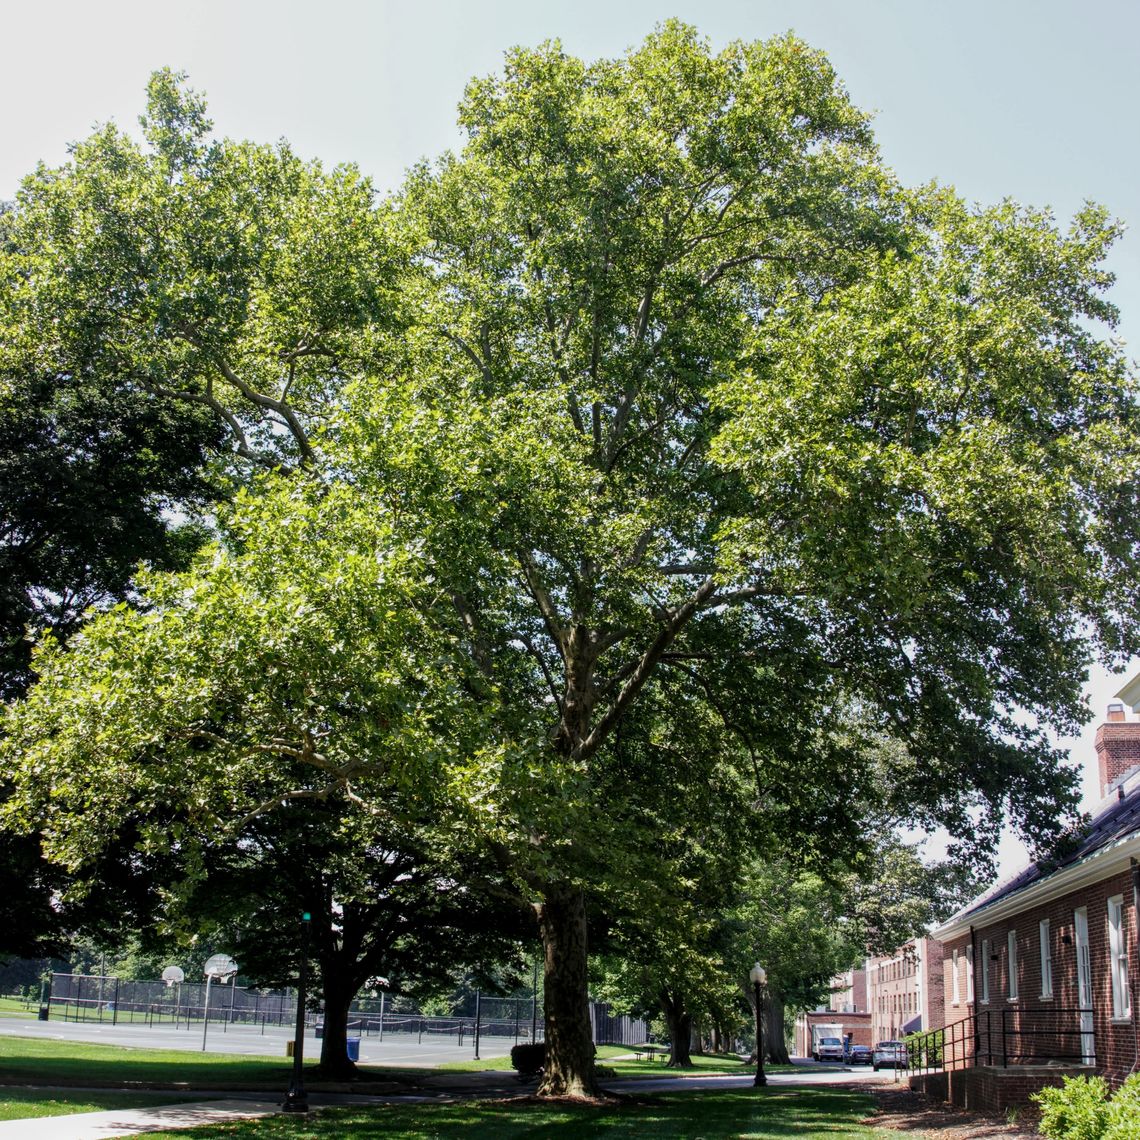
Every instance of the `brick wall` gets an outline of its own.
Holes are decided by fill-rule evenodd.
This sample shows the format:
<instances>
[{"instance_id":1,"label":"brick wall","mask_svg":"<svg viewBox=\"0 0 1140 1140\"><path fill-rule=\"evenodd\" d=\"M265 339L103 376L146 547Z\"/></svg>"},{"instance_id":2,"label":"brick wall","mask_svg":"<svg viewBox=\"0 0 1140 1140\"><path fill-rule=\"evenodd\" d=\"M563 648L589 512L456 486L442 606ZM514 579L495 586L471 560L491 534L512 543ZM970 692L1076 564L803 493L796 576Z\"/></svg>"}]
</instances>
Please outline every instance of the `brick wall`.
<instances>
[{"instance_id":1,"label":"brick wall","mask_svg":"<svg viewBox=\"0 0 1140 1140\"><path fill-rule=\"evenodd\" d=\"M945 948L942 943L932 939L923 939L925 965L923 981L923 1030L939 1028L945 1024L945 994L943 982L943 967Z\"/></svg>"},{"instance_id":2,"label":"brick wall","mask_svg":"<svg viewBox=\"0 0 1140 1140\"><path fill-rule=\"evenodd\" d=\"M943 1024L942 971L943 945L933 939L923 938L910 941L893 954L869 958L867 973L868 1005L872 1018L872 1029L875 1042L900 1036L904 1025L921 1014L924 1029L937 1028Z\"/></svg>"},{"instance_id":3,"label":"brick wall","mask_svg":"<svg viewBox=\"0 0 1140 1140\"><path fill-rule=\"evenodd\" d=\"M1088 1071L1081 1068L1050 1067L1046 1068L1025 1068L1020 1070L987 1068L928 1073L911 1076L909 1086L933 1098L944 1100L966 1109L1002 1113L1011 1108L1027 1110L1018 1120L1037 1119L1038 1113L1029 1096L1043 1087L1060 1087L1064 1079Z\"/></svg>"},{"instance_id":4,"label":"brick wall","mask_svg":"<svg viewBox=\"0 0 1140 1140\"><path fill-rule=\"evenodd\" d=\"M868 1012L866 969L858 967L832 978L830 984L831 993L828 1008L834 1011Z\"/></svg>"},{"instance_id":5,"label":"brick wall","mask_svg":"<svg viewBox=\"0 0 1140 1140\"><path fill-rule=\"evenodd\" d=\"M1034 1041L1023 1035L1024 1049L1054 1050L1056 1055L1081 1053L1074 911L1082 906L1087 912L1096 1069L1116 1084L1132 1069L1140 1054L1135 996L1130 1020L1114 1020L1110 966L1108 899L1122 895L1124 933L1132 995L1140 984L1135 939L1136 930L1130 870L1124 866L1098 883L1021 912L1006 922L985 924L983 915L974 930L973 944L977 947L973 1002L968 1002L966 950L971 940L968 934L947 942L944 964L945 1022L949 1026L977 1012L984 1053L988 1039L995 1052L1003 1024L1007 1041L1016 1040L1018 1030L1045 1034ZM1048 919L1048 939L1051 961L1052 997L1043 996L1039 923ZM1018 997L1010 999L1008 935L1015 931ZM982 944L989 943L989 1003L983 1001ZM954 950L957 954L959 1003L953 1004ZM1051 1024L1069 1032L1048 1035ZM983 1064L990 1059L1001 1065L1001 1058L980 1057Z\"/></svg>"}]
</instances>

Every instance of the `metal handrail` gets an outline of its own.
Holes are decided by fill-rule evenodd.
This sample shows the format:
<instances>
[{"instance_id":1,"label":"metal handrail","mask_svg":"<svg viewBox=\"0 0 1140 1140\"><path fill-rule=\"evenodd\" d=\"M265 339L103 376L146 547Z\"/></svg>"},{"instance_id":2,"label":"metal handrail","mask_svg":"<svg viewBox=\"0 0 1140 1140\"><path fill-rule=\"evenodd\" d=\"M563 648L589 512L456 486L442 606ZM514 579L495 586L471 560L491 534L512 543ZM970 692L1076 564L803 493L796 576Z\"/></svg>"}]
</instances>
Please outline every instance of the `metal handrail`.
<instances>
[{"instance_id":1,"label":"metal handrail","mask_svg":"<svg viewBox=\"0 0 1140 1140\"><path fill-rule=\"evenodd\" d=\"M927 1072L933 1069L950 1070L982 1066L1008 1067L1038 1063L1065 1061L1077 1064L1095 1064L1095 1033L1081 1028L1082 1015L1092 1016L1092 1009L1064 1007L1050 1010L1024 1010L1007 1008L970 1015L943 1028L913 1035L905 1039L908 1055L908 1066L912 1071Z\"/></svg>"}]
</instances>

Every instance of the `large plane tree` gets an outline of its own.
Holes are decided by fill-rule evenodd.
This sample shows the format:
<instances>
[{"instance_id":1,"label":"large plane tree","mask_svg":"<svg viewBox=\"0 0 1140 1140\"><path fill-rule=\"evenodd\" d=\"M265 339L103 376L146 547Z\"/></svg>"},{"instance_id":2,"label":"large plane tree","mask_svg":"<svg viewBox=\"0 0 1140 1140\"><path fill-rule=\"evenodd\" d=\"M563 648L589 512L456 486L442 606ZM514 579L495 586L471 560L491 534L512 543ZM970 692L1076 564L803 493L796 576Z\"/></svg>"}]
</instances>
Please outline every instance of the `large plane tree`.
<instances>
[{"instance_id":1,"label":"large plane tree","mask_svg":"<svg viewBox=\"0 0 1140 1140\"><path fill-rule=\"evenodd\" d=\"M503 74L471 82L460 110L464 149L412 174L400 201L401 220L418 250L419 329L360 386L342 437L360 485L389 505L420 543L484 687L473 690L498 729L481 781L500 806L485 828L533 896L546 951L548 1094L586 1094L594 1089L586 1000L586 893L621 866L623 812L678 764L670 724L697 718L721 741L707 784L747 779L766 829L803 853L834 851L851 829L849 784L862 778L852 720L905 744L883 782L890 811L985 842L1007 815L1030 836L1044 836L1074 799L1071 779L1045 734L1082 720L1081 687L1090 653L1113 654L1136 646L1137 480L1136 388L1119 351L1099 331L1114 324L1101 261L1119 226L1093 206L1061 230L1046 210L968 207L947 189L903 190L878 158L867 117L852 106L824 56L791 37L712 50L689 28L669 23L622 59L583 63L554 44L510 53ZM693 802L681 797L659 828L682 827ZM656 718L636 713L666 690Z\"/></svg>"},{"instance_id":2,"label":"large plane tree","mask_svg":"<svg viewBox=\"0 0 1140 1140\"><path fill-rule=\"evenodd\" d=\"M61 858L80 859L115 815L88 819L83 754L114 757L102 784L151 795L138 755L174 755L237 817L316 787L292 787L283 753L378 809L392 775L440 796L439 823L483 844L520 900L534 907L545 947L547 1095L587 1095L595 1089L587 1005L587 901L612 891L628 895L654 871L652 835L669 840L723 796L749 814L740 858L792 850L807 861L859 850L862 803L922 824L940 824L983 845L1006 816L1030 836L1046 835L1076 797L1046 730L1076 725L1086 662L1136 648L1137 478L1136 388L1120 353L1102 334L1114 321L1102 260L1119 227L1093 206L1062 230L1044 210L967 207L948 189L903 190L878 157L867 117L853 107L824 57L792 37L712 51L690 28L669 23L622 59L583 63L554 45L509 53L504 74L471 83L460 110L464 149L414 173L383 219L397 257L382 264L398 321L369 328L367 368L356 363L329 416L319 480L244 507L233 558L265 528L293 529L257 577L260 650L201 650L213 665L191 685L148 687L128 678L196 634L200 606L223 649L247 623L206 561L190 580L155 582L149 610L112 615L71 653L44 652L42 693L12 719L9 749L28 792L12 813L47 810L46 834ZM361 587L349 593L329 550L310 564L298 550L345 542ZM125 677L139 709L102 699L98 687ZM206 695L218 689L235 711L218 731ZM276 654L275 613L304 651ZM900 742L888 770L868 760L883 738Z\"/></svg>"}]
</instances>

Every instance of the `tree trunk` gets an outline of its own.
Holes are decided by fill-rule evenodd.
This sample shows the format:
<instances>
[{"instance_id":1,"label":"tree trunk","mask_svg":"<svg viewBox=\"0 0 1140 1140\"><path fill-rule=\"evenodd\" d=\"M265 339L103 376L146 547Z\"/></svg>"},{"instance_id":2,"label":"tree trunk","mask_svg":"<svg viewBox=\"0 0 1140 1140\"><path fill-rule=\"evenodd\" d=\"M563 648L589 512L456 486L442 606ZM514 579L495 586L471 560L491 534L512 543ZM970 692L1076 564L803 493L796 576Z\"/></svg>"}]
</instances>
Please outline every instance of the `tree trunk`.
<instances>
[{"instance_id":1,"label":"tree trunk","mask_svg":"<svg viewBox=\"0 0 1140 1140\"><path fill-rule=\"evenodd\" d=\"M690 1053L690 1038L692 1026L691 1015L685 1007L683 995L673 994L663 989L659 995L659 1001L665 1017L670 1037L670 1053L668 1068L693 1068Z\"/></svg>"},{"instance_id":2,"label":"tree trunk","mask_svg":"<svg viewBox=\"0 0 1140 1140\"><path fill-rule=\"evenodd\" d=\"M766 1060L773 1063L782 1064L790 1063L784 1028L784 1003L781 996L769 990L764 1005L764 1031Z\"/></svg>"},{"instance_id":3,"label":"tree trunk","mask_svg":"<svg viewBox=\"0 0 1140 1140\"><path fill-rule=\"evenodd\" d=\"M568 884L554 884L546 889L544 900L536 905L544 951L546 1061L538 1095L552 1097L593 1097L598 1093L594 1072L594 1046L588 1008L587 953L585 900L581 890Z\"/></svg>"},{"instance_id":4,"label":"tree trunk","mask_svg":"<svg viewBox=\"0 0 1140 1140\"><path fill-rule=\"evenodd\" d=\"M711 1028L711 1049L714 1054L719 1054L723 1051L722 1046L720 1028L719 1024L714 1021Z\"/></svg>"},{"instance_id":5,"label":"tree trunk","mask_svg":"<svg viewBox=\"0 0 1140 1140\"><path fill-rule=\"evenodd\" d=\"M325 970L322 966L322 985L324 1006L323 1035L321 1046L320 1068L323 1076L338 1079L353 1078L357 1066L347 1058L347 1026L349 1010L354 994L342 983L337 970Z\"/></svg>"},{"instance_id":6,"label":"tree trunk","mask_svg":"<svg viewBox=\"0 0 1140 1140\"><path fill-rule=\"evenodd\" d=\"M692 1025L690 1036L690 1055L703 1055L705 1051L703 1026L698 1020L694 1019Z\"/></svg>"},{"instance_id":7,"label":"tree trunk","mask_svg":"<svg viewBox=\"0 0 1140 1140\"><path fill-rule=\"evenodd\" d=\"M755 1029L757 1020L756 991L755 987L749 984L743 984L742 989L751 1017L750 1031ZM747 1059L747 1064L752 1065L756 1064L758 1056L759 1042L755 1041ZM764 1030L765 1039L768 1037L766 1024Z\"/></svg>"}]
</instances>

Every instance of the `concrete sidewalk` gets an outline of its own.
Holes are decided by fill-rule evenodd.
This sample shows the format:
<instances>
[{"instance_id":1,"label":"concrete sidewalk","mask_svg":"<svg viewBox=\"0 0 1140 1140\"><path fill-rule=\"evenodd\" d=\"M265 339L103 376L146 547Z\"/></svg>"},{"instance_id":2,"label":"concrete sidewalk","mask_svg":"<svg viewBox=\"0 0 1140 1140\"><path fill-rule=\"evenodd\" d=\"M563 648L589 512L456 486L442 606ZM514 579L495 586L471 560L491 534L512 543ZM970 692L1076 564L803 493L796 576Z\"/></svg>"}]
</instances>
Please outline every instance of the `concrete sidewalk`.
<instances>
[{"instance_id":1,"label":"concrete sidewalk","mask_svg":"<svg viewBox=\"0 0 1140 1140\"><path fill-rule=\"evenodd\" d=\"M232 1098L198 1103L186 1103L135 1109L121 1109L0 1122L0 1140L107 1140L114 1137L129 1137L144 1133L177 1129L275 1114L280 1111L280 1097L274 1102Z\"/></svg>"}]
</instances>

